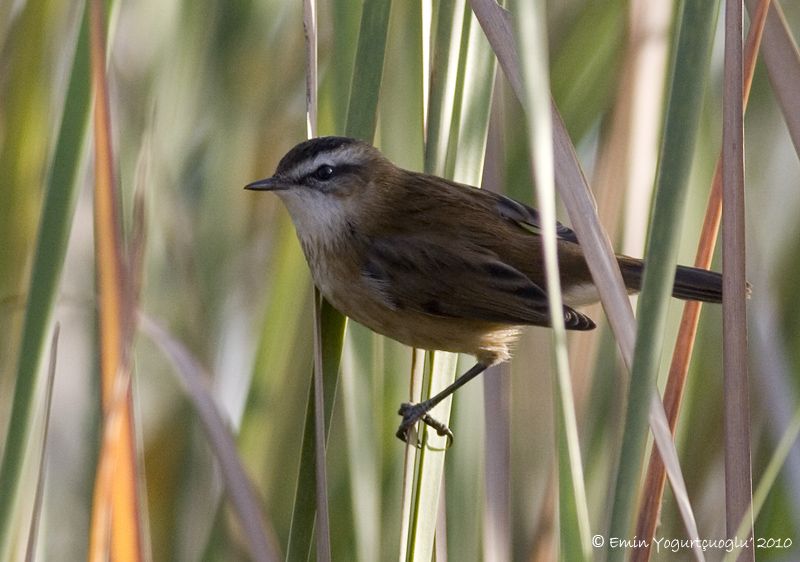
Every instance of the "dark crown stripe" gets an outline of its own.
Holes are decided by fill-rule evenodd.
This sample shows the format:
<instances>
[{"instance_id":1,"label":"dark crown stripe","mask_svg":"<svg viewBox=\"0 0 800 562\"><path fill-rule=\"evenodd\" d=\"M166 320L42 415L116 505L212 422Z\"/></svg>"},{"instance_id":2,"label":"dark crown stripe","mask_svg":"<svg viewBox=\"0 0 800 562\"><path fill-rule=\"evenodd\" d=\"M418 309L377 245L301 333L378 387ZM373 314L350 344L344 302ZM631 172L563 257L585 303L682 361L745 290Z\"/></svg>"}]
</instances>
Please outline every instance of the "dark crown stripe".
<instances>
[{"instance_id":1,"label":"dark crown stripe","mask_svg":"<svg viewBox=\"0 0 800 562\"><path fill-rule=\"evenodd\" d=\"M359 143L355 138L329 136L327 137L314 138L299 144L289 151L281 160L277 167L276 174L284 174L296 167L300 163L313 158L321 153L333 151L343 146Z\"/></svg>"}]
</instances>

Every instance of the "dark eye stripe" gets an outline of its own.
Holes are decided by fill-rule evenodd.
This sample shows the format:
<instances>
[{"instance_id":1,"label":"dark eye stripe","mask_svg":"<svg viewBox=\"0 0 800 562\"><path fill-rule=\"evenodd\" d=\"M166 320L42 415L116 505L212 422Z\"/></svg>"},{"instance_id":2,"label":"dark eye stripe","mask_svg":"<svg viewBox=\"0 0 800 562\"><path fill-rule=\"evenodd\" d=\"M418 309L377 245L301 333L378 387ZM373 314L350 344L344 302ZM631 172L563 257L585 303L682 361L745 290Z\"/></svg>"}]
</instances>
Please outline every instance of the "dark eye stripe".
<instances>
[{"instance_id":1,"label":"dark eye stripe","mask_svg":"<svg viewBox=\"0 0 800 562\"><path fill-rule=\"evenodd\" d=\"M302 176L297 182L306 185L313 183L323 183L323 180L318 179L316 176L317 171L323 166L329 165L334 171L331 177L336 176L341 176L347 174L359 173L363 168L362 166L354 164L344 164L338 165L326 164L322 164L314 170Z\"/></svg>"}]
</instances>

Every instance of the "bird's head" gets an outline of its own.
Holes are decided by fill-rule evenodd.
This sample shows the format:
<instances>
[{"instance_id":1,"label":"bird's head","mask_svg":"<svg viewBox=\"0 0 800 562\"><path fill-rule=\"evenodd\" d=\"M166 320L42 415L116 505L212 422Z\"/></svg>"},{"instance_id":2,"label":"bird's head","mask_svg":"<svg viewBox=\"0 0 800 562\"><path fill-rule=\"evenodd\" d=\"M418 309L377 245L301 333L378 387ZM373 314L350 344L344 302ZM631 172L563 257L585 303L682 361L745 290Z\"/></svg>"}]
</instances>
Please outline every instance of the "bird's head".
<instances>
[{"instance_id":1,"label":"bird's head","mask_svg":"<svg viewBox=\"0 0 800 562\"><path fill-rule=\"evenodd\" d=\"M376 148L362 141L345 137L320 137L303 142L295 146L281 159L273 176L247 185L245 189L275 192L284 202L301 237L307 234L312 235L317 231L340 228L343 222L351 220L361 212L373 186L375 177L394 167Z\"/></svg>"}]
</instances>

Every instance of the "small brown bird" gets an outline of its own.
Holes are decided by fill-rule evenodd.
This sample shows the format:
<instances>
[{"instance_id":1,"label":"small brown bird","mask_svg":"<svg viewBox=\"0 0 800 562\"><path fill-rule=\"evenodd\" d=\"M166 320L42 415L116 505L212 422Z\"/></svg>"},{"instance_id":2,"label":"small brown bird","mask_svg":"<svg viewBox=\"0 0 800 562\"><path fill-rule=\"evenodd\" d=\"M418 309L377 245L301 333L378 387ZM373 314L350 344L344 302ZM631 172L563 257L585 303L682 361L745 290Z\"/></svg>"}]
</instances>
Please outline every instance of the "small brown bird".
<instances>
[{"instance_id":1,"label":"small brown bird","mask_svg":"<svg viewBox=\"0 0 800 562\"><path fill-rule=\"evenodd\" d=\"M246 185L246 189L274 191L283 201L290 214L314 280L324 297L339 311L376 332L417 348L473 354L478 363L438 395L418 404L403 404L399 412L403 419L396 435L407 442L410 430L421 420L452 439L450 429L427 414L432 407L490 366L508 360L523 325L550 326L548 299L537 210L509 198L431 175L409 171L395 166L373 146L349 137L321 137L298 144L283 157L272 177ZM558 253L566 329L587 331L595 327L593 320L572 308L600 299L574 231L558 223ZM717 272L678 266L672 295L681 299L722 302L722 278ZM632 293L640 289L644 264L640 259L617 255L626 287Z\"/></svg>"}]
</instances>

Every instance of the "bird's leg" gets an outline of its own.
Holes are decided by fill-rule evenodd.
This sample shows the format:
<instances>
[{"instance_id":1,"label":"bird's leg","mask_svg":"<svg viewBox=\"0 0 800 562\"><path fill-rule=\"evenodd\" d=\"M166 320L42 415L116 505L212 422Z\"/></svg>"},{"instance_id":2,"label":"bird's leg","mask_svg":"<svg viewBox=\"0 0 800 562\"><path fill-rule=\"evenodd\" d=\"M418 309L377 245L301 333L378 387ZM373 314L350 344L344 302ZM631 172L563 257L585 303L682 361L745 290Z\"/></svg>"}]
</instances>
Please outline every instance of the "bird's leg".
<instances>
[{"instance_id":1,"label":"bird's leg","mask_svg":"<svg viewBox=\"0 0 800 562\"><path fill-rule=\"evenodd\" d=\"M448 446L453 442L453 432L443 423L433 418L428 414L430 410L465 384L487 369L489 365L479 362L458 378L451 384L434 396L422 402L416 404L408 403L403 403L398 412L403 419L395 436L409 444L409 433L418 421L422 421L437 431L439 435L448 437Z\"/></svg>"}]
</instances>

